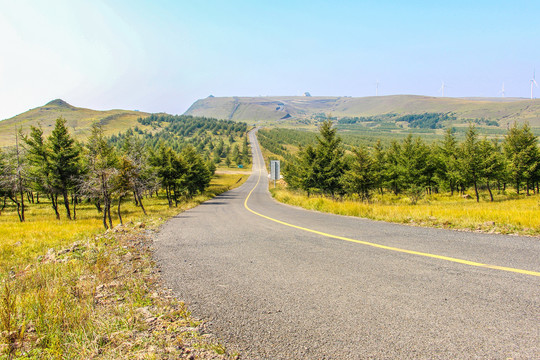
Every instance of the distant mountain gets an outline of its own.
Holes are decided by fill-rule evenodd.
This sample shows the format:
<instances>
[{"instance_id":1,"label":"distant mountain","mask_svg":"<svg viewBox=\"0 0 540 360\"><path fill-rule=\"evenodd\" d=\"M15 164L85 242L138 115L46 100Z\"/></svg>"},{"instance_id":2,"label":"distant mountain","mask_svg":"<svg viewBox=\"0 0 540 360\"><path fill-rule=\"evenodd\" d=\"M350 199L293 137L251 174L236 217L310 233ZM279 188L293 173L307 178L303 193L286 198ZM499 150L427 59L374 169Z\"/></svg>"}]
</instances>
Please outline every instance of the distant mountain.
<instances>
[{"instance_id":1,"label":"distant mountain","mask_svg":"<svg viewBox=\"0 0 540 360\"><path fill-rule=\"evenodd\" d=\"M252 122L257 121L275 122L314 118L318 115L327 114L338 117L371 116L391 113L400 115L428 113L452 113L457 119L468 119L483 118L497 121L501 126L505 126L509 123L528 121L532 126L540 127L540 99L531 100L520 98L447 98L407 95L364 97L359 98L343 97L304 96L286 97L211 97L198 100L186 111L185 115L213 117L223 119Z\"/></svg>"},{"instance_id":2,"label":"distant mountain","mask_svg":"<svg viewBox=\"0 0 540 360\"><path fill-rule=\"evenodd\" d=\"M138 125L137 120L140 117L145 117L150 114L136 111L124 110L116 110L100 111L76 107L71 105L60 99L56 99L40 107L35 108L6 120L0 121L0 146L5 146L15 144L15 131L22 127L23 132L28 132L31 125L36 126L41 123L45 135L49 135L54 127L55 122L58 117L64 117L67 121L67 125L74 136L83 139L89 135L91 124L97 121L103 124L106 133L110 134L119 132Z\"/></svg>"}]
</instances>

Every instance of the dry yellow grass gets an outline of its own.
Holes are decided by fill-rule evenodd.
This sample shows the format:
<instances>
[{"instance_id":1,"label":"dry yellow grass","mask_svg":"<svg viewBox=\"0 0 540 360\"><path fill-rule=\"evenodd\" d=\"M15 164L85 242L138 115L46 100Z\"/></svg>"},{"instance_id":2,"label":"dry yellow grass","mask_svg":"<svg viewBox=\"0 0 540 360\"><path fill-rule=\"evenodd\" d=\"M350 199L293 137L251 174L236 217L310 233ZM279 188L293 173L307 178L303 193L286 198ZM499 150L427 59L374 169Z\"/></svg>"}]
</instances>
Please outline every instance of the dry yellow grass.
<instances>
[{"instance_id":1,"label":"dry yellow grass","mask_svg":"<svg viewBox=\"0 0 540 360\"><path fill-rule=\"evenodd\" d=\"M342 215L362 217L378 220L415 225L502 233L507 234L540 235L540 196L499 196L495 202L482 201L478 203L472 199L464 199L460 196L439 195L432 195L425 198L415 205L411 205L408 198L389 195L382 196L375 196L369 203L351 199L340 201L324 197L308 197L301 193L281 188L271 191L275 199L284 203L318 211Z\"/></svg>"},{"instance_id":2,"label":"dry yellow grass","mask_svg":"<svg viewBox=\"0 0 540 360\"><path fill-rule=\"evenodd\" d=\"M50 248L57 248L87 237L103 232L102 220L94 205L85 202L77 207L77 220L73 221L67 220L62 212L64 208L60 207L61 221L55 220L54 213L48 202L42 200L41 204L29 204L26 213L26 221L22 223L18 221L15 207L9 206L0 216L0 271L6 271L12 267L27 263L45 252ZM166 197L154 198L143 199L148 216L144 216L140 208L137 208L131 200L127 199L122 203L122 216L125 223L130 222L151 221L168 218L179 212L193 207L208 199L241 183L249 175L229 174L219 174L214 177L207 192L192 199L181 203L178 208L168 208ZM113 210L113 225L117 225L119 221L116 215L116 206Z\"/></svg>"},{"instance_id":3,"label":"dry yellow grass","mask_svg":"<svg viewBox=\"0 0 540 360\"><path fill-rule=\"evenodd\" d=\"M249 176L236 174L216 175L207 191L175 208L169 208L164 197L145 198L146 216L128 200L123 204L122 215L125 223L131 222L130 226L119 227L104 233L100 215L91 204L78 206L77 221L56 220L49 204L29 205L26 222L20 223L13 207L0 214L0 358L55 359L63 358L76 359L98 358L105 359L160 358L180 358L185 347L202 352L211 351L211 357L228 358L225 349L219 344L200 336L197 322L190 317L189 312L182 303L172 297L159 295L160 290L159 279L153 263L147 229L155 229L169 217L195 206L217 194L240 185Z\"/></svg>"}]
</instances>

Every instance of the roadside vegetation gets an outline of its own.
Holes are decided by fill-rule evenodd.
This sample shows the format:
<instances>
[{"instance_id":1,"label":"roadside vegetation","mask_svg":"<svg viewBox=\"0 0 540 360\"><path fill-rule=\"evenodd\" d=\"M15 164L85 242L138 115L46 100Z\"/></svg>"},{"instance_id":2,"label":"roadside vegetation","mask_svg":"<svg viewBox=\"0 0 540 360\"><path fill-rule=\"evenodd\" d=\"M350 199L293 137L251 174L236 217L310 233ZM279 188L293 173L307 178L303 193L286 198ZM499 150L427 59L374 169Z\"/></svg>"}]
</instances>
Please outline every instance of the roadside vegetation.
<instances>
[{"instance_id":1,"label":"roadside vegetation","mask_svg":"<svg viewBox=\"0 0 540 360\"><path fill-rule=\"evenodd\" d=\"M275 198L283 202L316 210L396 222L455 228L536 235L540 233L540 223L536 214L540 205L539 191L540 173L540 151L537 138L526 124L520 126L516 124L510 128L502 141L479 136L474 125L469 125L464 141L458 141L451 129L446 130L444 140L427 144L420 138L410 135L401 141L395 140L385 146L379 141L370 146L348 147L338 135L331 121L327 120L321 125L319 134L313 143L300 137L301 144L295 155L269 130L260 132L261 143L267 156L284 160L283 172L284 180L280 188L272 191Z\"/></svg>"},{"instance_id":2,"label":"roadside vegetation","mask_svg":"<svg viewBox=\"0 0 540 360\"><path fill-rule=\"evenodd\" d=\"M94 124L91 136L85 144L72 139L63 119L59 118L51 135L45 138L39 127L32 127L30 134L19 134L17 144L0 152L0 239L0 358L56 359L60 358L79 359L87 358L120 359L235 358L210 334L205 334L204 323L191 317L189 310L164 287L152 257L152 235L166 219L241 184L249 176L242 174L214 174L216 162L211 161L206 150L198 151L190 142L174 149L165 141L149 144L142 136L129 132L112 140L104 136L101 126ZM242 144L246 134L225 134L217 130L213 138Z\"/></svg>"}]
</instances>

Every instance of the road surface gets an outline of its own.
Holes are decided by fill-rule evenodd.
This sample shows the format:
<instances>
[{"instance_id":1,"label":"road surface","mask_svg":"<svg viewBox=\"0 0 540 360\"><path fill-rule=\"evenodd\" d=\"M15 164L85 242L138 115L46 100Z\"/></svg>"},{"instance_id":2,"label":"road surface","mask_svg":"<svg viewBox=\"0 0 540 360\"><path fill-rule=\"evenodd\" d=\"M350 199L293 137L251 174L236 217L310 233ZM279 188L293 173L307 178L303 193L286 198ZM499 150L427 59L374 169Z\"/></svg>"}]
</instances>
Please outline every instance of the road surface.
<instances>
[{"instance_id":1,"label":"road surface","mask_svg":"<svg viewBox=\"0 0 540 360\"><path fill-rule=\"evenodd\" d=\"M498 359L540 359L540 242L539 238L493 235L414 227L313 212L277 203L268 194L268 179L258 144L251 132L254 161L252 176L241 186L177 216L166 223L156 239L156 256L169 286L189 305L195 316L208 320L210 331L218 336L229 349L239 351L244 359L408 359L468 359L475 358Z\"/></svg>"}]
</instances>

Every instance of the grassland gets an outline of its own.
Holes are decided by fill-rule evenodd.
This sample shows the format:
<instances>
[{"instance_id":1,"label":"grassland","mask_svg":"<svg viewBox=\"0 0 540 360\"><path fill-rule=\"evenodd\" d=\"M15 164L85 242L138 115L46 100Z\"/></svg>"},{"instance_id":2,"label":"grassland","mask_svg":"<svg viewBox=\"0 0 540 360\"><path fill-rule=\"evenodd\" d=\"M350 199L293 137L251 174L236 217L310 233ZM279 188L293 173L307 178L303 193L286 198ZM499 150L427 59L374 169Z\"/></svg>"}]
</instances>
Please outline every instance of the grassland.
<instances>
[{"instance_id":1,"label":"grassland","mask_svg":"<svg viewBox=\"0 0 540 360\"><path fill-rule=\"evenodd\" d=\"M529 122L532 127L540 127L540 100L533 100L517 98L446 98L406 95L366 97L357 98L349 97L296 97L292 96L274 97L211 97L197 101L186 111L186 115L203 116L208 116L220 119L243 121L250 123L258 122L263 125L292 126L302 126L306 119L312 118L317 114L331 114L336 117L353 116L369 116L393 113L404 115L429 112L438 113L451 113L455 115L458 121L474 118L483 118L497 121L503 129L515 122Z\"/></svg>"},{"instance_id":2,"label":"grassland","mask_svg":"<svg viewBox=\"0 0 540 360\"><path fill-rule=\"evenodd\" d=\"M53 359L64 358L74 359L95 358L107 359L160 358L178 358L191 356L198 358L231 358L224 347L209 335L202 335L204 324L191 317L188 309L161 285L159 274L152 259L151 235L167 218L192 207L222 192L240 185L248 175L222 174L215 177L206 193L185 201L177 208L169 208L163 196L144 199L148 217L128 199L123 206L124 225L103 233L100 216L91 204L80 204L76 221L56 220L48 203L29 205L26 222L19 223L14 207L8 206L0 216L0 274L2 282L0 286L0 310L1 358Z\"/></svg>"},{"instance_id":3,"label":"grassland","mask_svg":"<svg viewBox=\"0 0 540 360\"><path fill-rule=\"evenodd\" d=\"M81 140L85 140L89 134L92 122L99 122L103 125L106 135L112 135L126 130L131 127L138 126L143 129L146 128L137 122L138 117L147 117L149 114L137 111L119 110L98 111L84 108L75 107L59 99L50 102L43 106L35 108L11 118L0 121L0 147L12 145L15 143L15 133L21 128L23 132L27 133L30 127L41 125L44 131L44 135L47 136L51 133L57 118L62 117L67 120L67 125L72 135Z\"/></svg>"},{"instance_id":4,"label":"grassland","mask_svg":"<svg viewBox=\"0 0 540 360\"><path fill-rule=\"evenodd\" d=\"M512 193L495 195L495 202L489 202L487 193L482 195L482 201L477 203L473 196L465 197L457 195L437 194L426 196L414 205L407 196L395 196L390 194L380 195L374 195L370 202L363 202L357 199L333 200L329 197L319 196L307 197L304 193L289 190L282 185L276 189L271 189L272 196L278 201L307 209L341 215L353 216L417 226L423 226L507 234L532 235L536 236L540 235L540 195L525 196Z\"/></svg>"}]
</instances>

